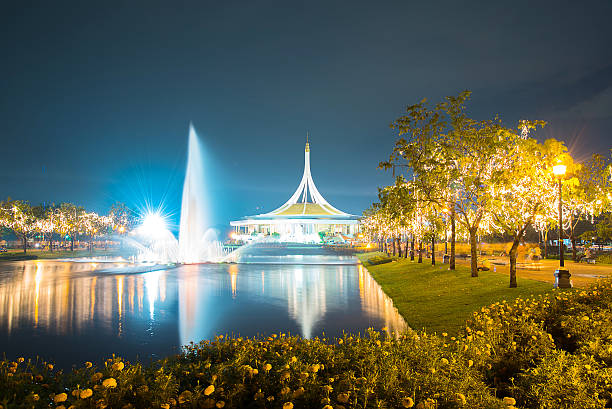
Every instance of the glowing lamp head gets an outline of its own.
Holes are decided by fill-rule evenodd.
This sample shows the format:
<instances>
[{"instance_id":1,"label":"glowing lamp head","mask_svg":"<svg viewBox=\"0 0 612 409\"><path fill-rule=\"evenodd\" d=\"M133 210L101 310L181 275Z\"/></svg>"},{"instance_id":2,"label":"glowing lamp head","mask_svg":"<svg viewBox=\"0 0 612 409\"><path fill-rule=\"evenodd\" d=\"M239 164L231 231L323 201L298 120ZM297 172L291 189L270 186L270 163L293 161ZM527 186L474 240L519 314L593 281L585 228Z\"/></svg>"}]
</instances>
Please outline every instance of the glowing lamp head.
<instances>
[{"instance_id":1,"label":"glowing lamp head","mask_svg":"<svg viewBox=\"0 0 612 409\"><path fill-rule=\"evenodd\" d=\"M566 165L560 164L553 166L553 171L554 175L559 176L563 176L566 172Z\"/></svg>"}]
</instances>

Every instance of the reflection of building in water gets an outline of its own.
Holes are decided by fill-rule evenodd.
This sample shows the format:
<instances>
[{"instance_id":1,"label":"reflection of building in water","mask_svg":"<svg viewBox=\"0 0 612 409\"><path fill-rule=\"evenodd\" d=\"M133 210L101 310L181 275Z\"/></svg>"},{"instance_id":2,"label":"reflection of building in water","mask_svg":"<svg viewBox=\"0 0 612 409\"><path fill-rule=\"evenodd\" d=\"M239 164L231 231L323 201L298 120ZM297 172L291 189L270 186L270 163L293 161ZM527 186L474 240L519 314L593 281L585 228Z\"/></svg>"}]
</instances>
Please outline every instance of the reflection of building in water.
<instances>
[{"instance_id":1,"label":"reflection of building in water","mask_svg":"<svg viewBox=\"0 0 612 409\"><path fill-rule=\"evenodd\" d=\"M293 319L299 323L303 337L307 338L311 337L314 326L322 319L326 312L326 292L325 273L310 268L304 273L304 266L294 266L289 270L281 273L281 286L286 294L289 314Z\"/></svg>"},{"instance_id":2,"label":"reflection of building in water","mask_svg":"<svg viewBox=\"0 0 612 409\"><path fill-rule=\"evenodd\" d=\"M120 335L123 321L126 315L137 314L143 312L143 298L146 291L149 317L153 319L155 301L166 299L166 271L156 271L143 274L123 275L94 272L101 266L90 263L69 263L37 261L23 263L22 272L0 276L0 327L9 333L14 329L36 327L58 334L77 333L94 322Z\"/></svg>"},{"instance_id":3,"label":"reflection of building in water","mask_svg":"<svg viewBox=\"0 0 612 409\"><path fill-rule=\"evenodd\" d=\"M358 265L359 285L359 292L361 301L362 309L370 315L375 315L380 317L384 321L384 325L389 331L402 332L408 328L406 323L393 304L392 300L387 296L379 285L365 268L361 264Z\"/></svg>"}]
</instances>

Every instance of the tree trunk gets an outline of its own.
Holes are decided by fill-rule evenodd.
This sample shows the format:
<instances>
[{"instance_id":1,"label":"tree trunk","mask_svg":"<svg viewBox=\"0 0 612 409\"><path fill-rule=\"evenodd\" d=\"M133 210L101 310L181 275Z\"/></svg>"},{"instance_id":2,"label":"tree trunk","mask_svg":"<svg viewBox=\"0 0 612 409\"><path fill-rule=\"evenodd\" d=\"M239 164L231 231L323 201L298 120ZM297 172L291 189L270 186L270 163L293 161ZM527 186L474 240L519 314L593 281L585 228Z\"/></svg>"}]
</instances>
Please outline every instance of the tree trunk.
<instances>
[{"instance_id":1,"label":"tree trunk","mask_svg":"<svg viewBox=\"0 0 612 409\"><path fill-rule=\"evenodd\" d=\"M571 228L571 233L570 238L572 245L572 258L574 262L577 262L577 254L576 243L577 241L574 232L574 228Z\"/></svg>"},{"instance_id":2,"label":"tree trunk","mask_svg":"<svg viewBox=\"0 0 612 409\"><path fill-rule=\"evenodd\" d=\"M396 256L396 242L395 237L392 237L392 246L393 256Z\"/></svg>"},{"instance_id":3,"label":"tree trunk","mask_svg":"<svg viewBox=\"0 0 612 409\"><path fill-rule=\"evenodd\" d=\"M478 277L478 273L477 264L478 260L477 249L477 242L476 238L477 228L473 227L469 229L469 236L471 256L471 277Z\"/></svg>"},{"instance_id":4,"label":"tree trunk","mask_svg":"<svg viewBox=\"0 0 612 409\"><path fill-rule=\"evenodd\" d=\"M518 250L519 243L521 238L517 235L514 239L511 248L509 252L510 268L510 288L517 288L516 273L516 265Z\"/></svg>"},{"instance_id":5,"label":"tree trunk","mask_svg":"<svg viewBox=\"0 0 612 409\"><path fill-rule=\"evenodd\" d=\"M456 231L456 214L454 202L451 207L451 244L449 264L449 270L455 270L455 253Z\"/></svg>"},{"instance_id":6,"label":"tree trunk","mask_svg":"<svg viewBox=\"0 0 612 409\"><path fill-rule=\"evenodd\" d=\"M386 238L384 241L385 252L388 257L389 255L388 242Z\"/></svg>"},{"instance_id":7,"label":"tree trunk","mask_svg":"<svg viewBox=\"0 0 612 409\"><path fill-rule=\"evenodd\" d=\"M418 263L422 263L423 262L422 258L422 254L423 246L422 240L419 240L418 259Z\"/></svg>"},{"instance_id":8,"label":"tree trunk","mask_svg":"<svg viewBox=\"0 0 612 409\"><path fill-rule=\"evenodd\" d=\"M519 244L526 230L530 224L528 221L515 236L513 242L512 246L509 253L510 265L510 288L517 288L516 273L516 264L518 249Z\"/></svg>"},{"instance_id":9,"label":"tree trunk","mask_svg":"<svg viewBox=\"0 0 612 409\"><path fill-rule=\"evenodd\" d=\"M404 254L404 258L407 259L408 257L409 250L409 246L408 235L406 235L405 248Z\"/></svg>"},{"instance_id":10,"label":"tree trunk","mask_svg":"<svg viewBox=\"0 0 612 409\"><path fill-rule=\"evenodd\" d=\"M435 255L435 236L432 236L431 249L432 266L436 264Z\"/></svg>"},{"instance_id":11,"label":"tree trunk","mask_svg":"<svg viewBox=\"0 0 612 409\"><path fill-rule=\"evenodd\" d=\"M27 252L27 238L25 234L22 236L23 242L23 253L26 254Z\"/></svg>"},{"instance_id":12,"label":"tree trunk","mask_svg":"<svg viewBox=\"0 0 612 409\"><path fill-rule=\"evenodd\" d=\"M398 253L398 257L401 258L402 256L401 239L399 236L397 239Z\"/></svg>"},{"instance_id":13,"label":"tree trunk","mask_svg":"<svg viewBox=\"0 0 612 409\"><path fill-rule=\"evenodd\" d=\"M414 235L412 235L411 243L410 260L413 261L414 261L415 255L415 242Z\"/></svg>"},{"instance_id":14,"label":"tree trunk","mask_svg":"<svg viewBox=\"0 0 612 409\"><path fill-rule=\"evenodd\" d=\"M547 246L548 239L547 241L548 230L545 230L543 234L544 234L544 257L542 258L547 259L548 257L548 244Z\"/></svg>"},{"instance_id":15,"label":"tree trunk","mask_svg":"<svg viewBox=\"0 0 612 409\"><path fill-rule=\"evenodd\" d=\"M72 253L74 250L74 237L75 236L71 235L71 246L70 246Z\"/></svg>"}]
</instances>

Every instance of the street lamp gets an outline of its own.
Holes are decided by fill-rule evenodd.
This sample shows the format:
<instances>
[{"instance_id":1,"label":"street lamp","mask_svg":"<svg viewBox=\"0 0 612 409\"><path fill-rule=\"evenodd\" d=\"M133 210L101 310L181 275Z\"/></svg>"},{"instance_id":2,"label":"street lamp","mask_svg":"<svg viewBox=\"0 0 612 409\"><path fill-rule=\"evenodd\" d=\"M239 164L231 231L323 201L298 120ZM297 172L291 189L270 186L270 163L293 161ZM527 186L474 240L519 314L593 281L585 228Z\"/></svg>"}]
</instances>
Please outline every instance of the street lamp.
<instances>
[{"instance_id":1,"label":"street lamp","mask_svg":"<svg viewBox=\"0 0 612 409\"><path fill-rule=\"evenodd\" d=\"M553 166L553 173L558 179L559 201L558 207L559 229L559 261L560 259L559 268L554 272L555 279L554 288L571 288L572 286L570 279L571 275L568 270L564 267L564 255L563 232L562 209L562 179L566 172L566 166L562 164Z\"/></svg>"}]
</instances>

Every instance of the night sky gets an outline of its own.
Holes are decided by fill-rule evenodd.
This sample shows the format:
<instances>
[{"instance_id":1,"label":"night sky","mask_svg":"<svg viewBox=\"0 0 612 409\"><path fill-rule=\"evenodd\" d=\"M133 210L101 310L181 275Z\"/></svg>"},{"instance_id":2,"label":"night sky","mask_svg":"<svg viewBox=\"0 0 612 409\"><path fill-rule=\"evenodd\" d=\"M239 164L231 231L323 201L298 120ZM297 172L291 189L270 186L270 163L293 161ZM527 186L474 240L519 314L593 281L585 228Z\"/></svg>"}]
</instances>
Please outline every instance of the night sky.
<instances>
[{"instance_id":1,"label":"night sky","mask_svg":"<svg viewBox=\"0 0 612 409\"><path fill-rule=\"evenodd\" d=\"M0 3L0 133L2 153L0 161L0 196L29 200L33 203L71 201L104 213L116 199L136 208L160 205L178 221L189 121L193 122L205 146L207 176L216 227L226 227L230 219L275 209L290 197L301 179L306 131L310 132L313 178L324 197L340 209L358 215L376 199L376 187L393 182L391 174L375 169L390 154L395 138L388 125L408 106L426 97L433 102L466 89L474 91L468 110L476 120L499 114L510 127L520 118L546 120L550 124L537 136L564 139L578 160L594 152L608 153L612 144L612 1L362 2L357 1L285 2L259 1L122 1L17 1Z\"/></svg>"}]
</instances>

